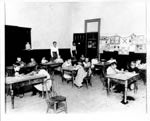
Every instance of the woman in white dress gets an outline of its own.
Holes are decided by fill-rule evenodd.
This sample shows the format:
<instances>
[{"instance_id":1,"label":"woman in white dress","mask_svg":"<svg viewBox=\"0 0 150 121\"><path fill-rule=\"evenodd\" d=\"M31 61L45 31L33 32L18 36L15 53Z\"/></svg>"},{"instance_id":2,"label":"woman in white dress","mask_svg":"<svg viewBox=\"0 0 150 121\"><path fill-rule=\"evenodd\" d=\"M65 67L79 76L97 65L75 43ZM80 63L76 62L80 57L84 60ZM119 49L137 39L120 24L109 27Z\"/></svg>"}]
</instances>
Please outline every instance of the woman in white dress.
<instances>
[{"instance_id":1,"label":"woman in white dress","mask_svg":"<svg viewBox=\"0 0 150 121\"><path fill-rule=\"evenodd\" d=\"M51 49L51 56L54 61L58 56L59 54L58 46L57 48L57 42L55 41L54 40L53 45L50 49Z\"/></svg>"}]
</instances>

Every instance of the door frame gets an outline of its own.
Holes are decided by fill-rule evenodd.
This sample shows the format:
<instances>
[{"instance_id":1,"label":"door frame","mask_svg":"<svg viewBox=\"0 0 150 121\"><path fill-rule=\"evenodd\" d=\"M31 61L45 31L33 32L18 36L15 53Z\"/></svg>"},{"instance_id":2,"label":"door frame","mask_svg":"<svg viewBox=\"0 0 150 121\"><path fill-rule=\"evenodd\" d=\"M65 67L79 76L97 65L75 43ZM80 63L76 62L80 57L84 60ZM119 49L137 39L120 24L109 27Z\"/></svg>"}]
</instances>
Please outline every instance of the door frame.
<instances>
[{"instance_id":1,"label":"door frame","mask_svg":"<svg viewBox=\"0 0 150 121\"><path fill-rule=\"evenodd\" d=\"M96 18L94 19L89 19L85 20L85 29L84 27L85 31L84 29L86 35L87 32L88 34L87 29L87 24L89 23L98 22L98 39L97 52L97 56L99 60L100 58L99 50L100 38L100 30L101 18ZM87 44L87 37L86 39L86 46ZM87 53L87 49L85 49L86 52L84 53Z\"/></svg>"}]
</instances>

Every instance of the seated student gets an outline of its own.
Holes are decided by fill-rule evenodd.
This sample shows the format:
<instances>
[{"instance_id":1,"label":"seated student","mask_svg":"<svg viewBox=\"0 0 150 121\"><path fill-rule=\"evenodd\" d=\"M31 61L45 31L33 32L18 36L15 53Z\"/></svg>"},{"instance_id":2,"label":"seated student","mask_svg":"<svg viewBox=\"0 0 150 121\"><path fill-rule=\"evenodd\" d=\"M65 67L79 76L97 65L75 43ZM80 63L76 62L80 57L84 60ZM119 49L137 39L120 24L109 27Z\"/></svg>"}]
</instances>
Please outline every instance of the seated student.
<instances>
[{"instance_id":1,"label":"seated student","mask_svg":"<svg viewBox=\"0 0 150 121\"><path fill-rule=\"evenodd\" d=\"M85 58L83 54L82 54L80 58L80 60L81 62L85 61Z\"/></svg>"},{"instance_id":2,"label":"seated student","mask_svg":"<svg viewBox=\"0 0 150 121\"><path fill-rule=\"evenodd\" d=\"M137 68L139 68L141 65L141 60L139 59L137 59L135 63Z\"/></svg>"},{"instance_id":3,"label":"seated student","mask_svg":"<svg viewBox=\"0 0 150 121\"><path fill-rule=\"evenodd\" d=\"M87 76L87 72L85 71L81 61L79 61L77 66L76 67L77 71L78 69L76 77L74 81L74 84L78 87L80 87L78 88L82 87L82 83L84 78Z\"/></svg>"},{"instance_id":4,"label":"seated student","mask_svg":"<svg viewBox=\"0 0 150 121\"><path fill-rule=\"evenodd\" d=\"M15 88L14 92L17 97L18 95L21 99L24 95L23 88L16 85ZM21 67L19 63L15 63L17 64L14 64L14 73L15 71L14 76L17 76L15 77L20 76L21 76L21 72L20 69Z\"/></svg>"},{"instance_id":5,"label":"seated student","mask_svg":"<svg viewBox=\"0 0 150 121\"><path fill-rule=\"evenodd\" d=\"M89 58L85 58L85 62L84 60L83 64L85 68L89 68L91 65L90 60L89 62Z\"/></svg>"},{"instance_id":6,"label":"seated student","mask_svg":"<svg viewBox=\"0 0 150 121\"><path fill-rule=\"evenodd\" d=\"M54 62L59 63L63 63L64 62L60 55L58 55L58 56L54 61Z\"/></svg>"},{"instance_id":7,"label":"seated student","mask_svg":"<svg viewBox=\"0 0 150 121\"><path fill-rule=\"evenodd\" d=\"M67 59L62 65L62 69L63 67L72 66L71 59Z\"/></svg>"},{"instance_id":8,"label":"seated student","mask_svg":"<svg viewBox=\"0 0 150 121\"><path fill-rule=\"evenodd\" d=\"M63 63L64 62L60 55L58 55L57 59L54 60L55 63ZM55 68L56 71L60 72L61 71L61 67L59 67Z\"/></svg>"},{"instance_id":9,"label":"seated student","mask_svg":"<svg viewBox=\"0 0 150 121\"><path fill-rule=\"evenodd\" d=\"M116 62L112 62L109 67L108 67L106 71L107 75L111 74L115 74L123 72L119 70L118 71ZM112 82L111 85L112 85L111 90L116 90L114 91L119 92L123 91L123 86L121 85L116 85L116 84Z\"/></svg>"},{"instance_id":10,"label":"seated student","mask_svg":"<svg viewBox=\"0 0 150 121\"><path fill-rule=\"evenodd\" d=\"M15 64L14 65L16 64L21 67L25 66L25 64L21 59L21 57L17 57L17 60Z\"/></svg>"},{"instance_id":11,"label":"seated student","mask_svg":"<svg viewBox=\"0 0 150 121\"><path fill-rule=\"evenodd\" d=\"M37 65L37 63L34 58L31 58L29 63L28 64L29 66L33 66Z\"/></svg>"},{"instance_id":12,"label":"seated student","mask_svg":"<svg viewBox=\"0 0 150 121\"><path fill-rule=\"evenodd\" d=\"M131 61L131 62L127 70L127 71L135 73L139 73L139 70L136 66L136 62L135 61ZM134 89L134 87L135 89L134 84L131 84L127 87L131 90ZM137 80L139 78L133 78L133 80ZM136 86L136 88L137 88L137 87Z\"/></svg>"},{"instance_id":13,"label":"seated student","mask_svg":"<svg viewBox=\"0 0 150 121\"><path fill-rule=\"evenodd\" d=\"M96 64L99 62L98 59L99 58L93 58L91 61L91 68L92 68L96 67L93 65Z\"/></svg>"},{"instance_id":14,"label":"seated student","mask_svg":"<svg viewBox=\"0 0 150 121\"><path fill-rule=\"evenodd\" d=\"M62 68L69 67L67 66L72 66L71 59L67 59L62 65ZM71 79L71 75L68 73L64 73L63 77L66 79Z\"/></svg>"},{"instance_id":15,"label":"seated student","mask_svg":"<svg viewBox=\"0 0 150 121\"><path fill-rule=\"evenodd\" d=\"M146 83L146 63L141 63L141 61L142 60L138 59L136 61L136 66L139 70L139 72L138 72L140 76L144 83L145 85Z\"/></svg>"},{"instance_id":16,"label":"seated student","mask_svg":"<svg viewBox=\"0 0 150 121\"><path fill-rule=\"evenodd\" d=\"M42 65L43 64L48 62L48 59L47 61L45 57L43 57L41 61Z\"/></svg>"},{"instance_id":17,"label":"seated student","mask_svg":"<svg viewBox=\"0 0 150 121\"><path fill-rule=\"evenodd\" d=\"M18 63L14 64L14 70L15 74L13 75L18 76L19 76L20 72L20 65L21 64Z\"/></svg>"},{"instance_id":18,"label":"seated student","mask_svg":"<svg viewBox=\"0 0 150 121\"><path fill-rule=\"evenodd\" d=\"M85 62L84 60L83 64L85 71L90 71L91 73L91 61L90 63L89 58L85 58Z\"/></svg>"},{"instance_id":19,"label":"seated student","mask_svg":"<svg viewBox=\"0 0 150 121\"><path fill-rule=\"evenodd\" d=\"M17 60L15 64L13 64L14 68L15 73L16 71L15 75L17 75L25 72L20 69L25 66L25 64L21 59L21 57L17 57Z\"/></svg>"},{"instance_id":20,"label":"seated student","mask_svg":"<svg viewBox=\"0 0 150 121\"><path fill-rule=\"evenodd\" d=\"M110 63L117 62L116 59L115 59L111 57L107 62Z\"/></svg>"},{"instance_id":21,"label":"seated student","mask_svg":"<svg viewBox=\"0 0 150 121\"><path fill-rule=\"evenodd\" d=\"M108 67L106 71L107 75L112 74L116 74L120 72L121 71L117 69L117 65L116 62L112 62L109 67Z\"/></svg>"},{"instance_id":22,"label":"seated student","mask_svg":"<svg viewBox=\"0 0 150 121\"><path fill-rule=\"evenodd\" d=\"M29 75L32 74L41 74L46 76L47 77L43 80L46 81L48 91L49 90L50 90L52 86L52 80L50 79L50 75L44 68L38 67L38 70L36 71L32 71L34 72L29 73ZM33 96L34 94L35 96L38 91L40 95L38 96L41 96L42 88L42 84L36 84L38 85L34 85L32 95ZM44 84L44 91L46 91L46 88Z\"/></svg>"},{"instance_id":23,"label":"seated student","mask_svg":"<svg viewBox=\"0 0 150 121\"><path fill-rule=\"evenodd\" d=\"M131 64L130 62L129 66L127 70L130 72L133 72L138 73L139 71L139 70L136 66L136 65L135 61L131 61Z\"/></svg>"}]
</instances>

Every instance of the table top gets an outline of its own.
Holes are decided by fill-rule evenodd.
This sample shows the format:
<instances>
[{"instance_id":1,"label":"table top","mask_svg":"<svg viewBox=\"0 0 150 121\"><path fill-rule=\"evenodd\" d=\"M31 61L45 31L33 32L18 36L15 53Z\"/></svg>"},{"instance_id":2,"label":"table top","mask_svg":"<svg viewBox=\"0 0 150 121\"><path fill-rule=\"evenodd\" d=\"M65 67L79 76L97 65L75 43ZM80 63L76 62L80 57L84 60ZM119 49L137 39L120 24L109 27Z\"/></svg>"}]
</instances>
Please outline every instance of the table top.
<instances>
[{"instance_id":1,"label":"table top","mask_svg":"<svg viewBox=\"0 0 150 121\"><path fill-rule=\"evenodd\" d=\"M100 62L96 64L93 65L100 66L107 66L111 64L112 63L106 62Z\"/></svg>"},{"instance_id":2,"label":"table top","mask_svg":"<svg viewBox=\"0 0 150 121\"><path fill-rule=\"evenodd\" d=\"M11 70L15 69L14 68L14 66L6 66L6 69Z\"/></svg>"},{"instance_id":3,"label":"table top","mask_svg":"<svg viewBox=\"0 0 150 121\"><path fill-rule=\"evenodd\" d=\"M53 66L58 65L62 65L63 63L50 62L46 62L48 63L41 63L41 65L48 66L52 66L55 65Z\"/></svg>"},{"instance_id":4,"label":"table top","mask_svg":"<svg viewBox=\"0 0 150 121\"><path fill-rule=\"evenodd\" d=\"M127 80L138 75L138 73L128 72L124 72L115 74L106 75L107 78L111 78L121 80Z\"/></svg>"},{"instance_id":5,"label":"table top","mask_svg":"<svg viewBox=\"0 0 150 121\"><path fill-rule=\"evenodd\" d=\"M66 67L61 68L64 70L72 71L76 71L77 69L73 66L68 66Z\"/></svg>"},{"instance_id":6,"label":"table top","mask_svg":"<svg viewBox=\"0 0 150 121\"><path fill-rule=\"evenodd\" d=\"M24 75L16 76L12 76L6 77L6 81L5 82L6 84L10 84L22 82L26 81L31 80L37 79L46 78L46 76L41 74L35 74L31 75Z\"/></svg>"},{"instance_id":7,"label":"table top","mask_svg":"<svg viewBox=\"0 0 150 121\"><path fill-rule=\"evenodd\" d=\"M35 65L27 65L20 67L21 68L31 68L37 66ZM6 66L6 69L10 70L14 69L14 66Z\"/></svg>"}]
</instances>

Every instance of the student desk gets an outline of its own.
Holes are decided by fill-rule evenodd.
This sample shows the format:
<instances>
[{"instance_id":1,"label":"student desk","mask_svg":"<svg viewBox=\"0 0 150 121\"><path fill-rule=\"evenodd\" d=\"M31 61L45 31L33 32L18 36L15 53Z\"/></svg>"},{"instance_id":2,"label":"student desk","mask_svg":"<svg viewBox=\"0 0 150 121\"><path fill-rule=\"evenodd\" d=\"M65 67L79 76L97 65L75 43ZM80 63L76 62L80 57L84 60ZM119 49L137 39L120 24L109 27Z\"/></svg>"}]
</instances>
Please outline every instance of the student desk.
<instances>
[{"instance_id":1,"label":"student desk","mask_svg":"<svg viewBox=\"0 0 150 121\"><path fill-rule=\"evenodd\" d=\"M22 67L20 67L20 73L28 73L32 71L36 68L36 65L26 65ZM6 69L7 76L13 76L14 74L14 66L7 66Z\"/></svg>"},{"instance_id":2,"label":"student desk","mask_svg":"<svg viewBox=\"0 0 150 121\"><path fill-rule=\"evenodd\" d=\"M67 72L71 73L72 81L72 86L73 88L73 83L75 79L75 77L77 70L74 66L70 66L66 67L63 67L62 70L62 77L64 73L66 72L69 73Z\"/></svg>"},{"instance_id":3,"label":"student desk","mask_svg":"<svg viewBox=\"0 0 150 121\"><path fill-rule=\"evenodd\" d=\"M45 67L45 68L51 75L53 79L54 73L54 69L58 67L61 67L62 65L62 63L48 62L46 63L40 64L40 66Z\"/></svg>"},{"instance_id":4,"label":"student desk","mask_svg":"<svg viewBox=\"0 0 150 121\"><path fill-rule=\"evenodd\" d=\"M36 70L37 65L26 65L20 68L20 73L25 73L26 74L34 70Z\"/></svg>"},{"instance_id":5,"label":"student desk","mask_svg":"<svg viewBox=\"0 0 150 121\"><path fill-rule=\"evenodd\" d=\"M112 63L106 62L100 62L96 64L94 64L95 68L101 69L102 71L103 76L105 76L106 68Z\"/></svg>"},{"instance_id":6,"label":"student desk","mask_svg":"<svg viewBox=\"0 0 150 121\"><path fill-rule=\"evenodd\" d=\"M12 89L16 86L14 85L19 85L21 87L22 86L26 86L30 85L37 84L41 83L44 84L44 78L46 78L46 76L44 75L39 74L36 74L32 75L22 75L14 77L15 76L6 77L5 84L9 86L11 94L11 98L12 108L14 108L14 89ZM42 96L44 92L42 90Z\"/></svg>"},{"instance_id":7,"label":"student desk","mask_svg":"<svg viewBox=\"0 0 150 121\"><path fill-rule=\"evenodd\" d=\"M132 79L138 76L140 74L128 72L123 72L121 73L109 75L106 75L108 85L107 86L107 93L109 96L110 88L110 81L113 81L120 84L123 84L125 88L124 89L124 94L122 102L123 104L127 104L128 103L127 98L127 90L128 84L135 83L136 83L136 81Z\"/></svg>"}]
</instances>

